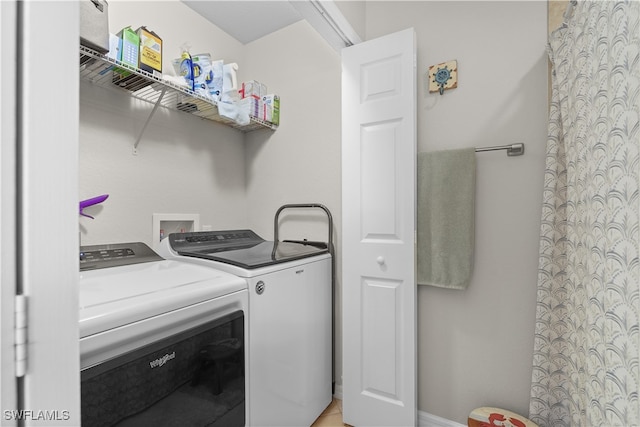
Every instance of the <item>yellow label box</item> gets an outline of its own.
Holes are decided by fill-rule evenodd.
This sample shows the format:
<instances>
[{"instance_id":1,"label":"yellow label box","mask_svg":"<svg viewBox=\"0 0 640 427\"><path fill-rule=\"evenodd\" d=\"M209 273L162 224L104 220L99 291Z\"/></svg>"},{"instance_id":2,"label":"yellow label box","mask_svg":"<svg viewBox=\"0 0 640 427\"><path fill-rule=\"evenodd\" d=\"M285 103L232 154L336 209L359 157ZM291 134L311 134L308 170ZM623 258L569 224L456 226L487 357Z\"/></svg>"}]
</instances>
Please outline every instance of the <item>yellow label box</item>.
<instances>
[{"instance_id":1,"label":"yellow label box","mask_svg":"<svg viewBox=\"0 0 640 427\"><path fill-rule=\"evenodd\" d=\"M162 76L162 39L155 33L142 26L136 30L140 39L140 55L139 68L160 77Z\"/></svg>"}]
</instances>

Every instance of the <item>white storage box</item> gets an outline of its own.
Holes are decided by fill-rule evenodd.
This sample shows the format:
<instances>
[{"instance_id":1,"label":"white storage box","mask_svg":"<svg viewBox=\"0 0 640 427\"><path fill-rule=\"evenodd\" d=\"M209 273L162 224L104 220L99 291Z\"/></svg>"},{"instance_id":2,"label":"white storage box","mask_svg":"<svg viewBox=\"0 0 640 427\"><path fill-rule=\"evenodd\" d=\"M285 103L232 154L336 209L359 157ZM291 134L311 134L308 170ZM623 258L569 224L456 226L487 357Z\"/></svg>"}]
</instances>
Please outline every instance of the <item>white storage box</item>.
<instances>
[{"instance_id":1,"label":"white storage box","mask_svg":"<svg viewBox=\"0 0 640 427\"><path fill-rule=\"evenodd\" d=\"M109 36L108 11L108 3L104 0L79 0L80 8L80 43L84 46L104 54L109 53Z\"/></svg>"}]
</instances>

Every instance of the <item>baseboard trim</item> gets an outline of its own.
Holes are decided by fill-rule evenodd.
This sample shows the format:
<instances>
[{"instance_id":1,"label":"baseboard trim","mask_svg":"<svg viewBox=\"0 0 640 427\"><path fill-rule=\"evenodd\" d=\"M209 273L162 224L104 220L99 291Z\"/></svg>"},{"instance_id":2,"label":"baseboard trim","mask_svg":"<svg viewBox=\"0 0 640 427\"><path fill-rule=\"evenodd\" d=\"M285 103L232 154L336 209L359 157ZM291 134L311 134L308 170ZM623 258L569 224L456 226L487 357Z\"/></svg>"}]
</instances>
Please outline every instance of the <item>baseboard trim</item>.
<instances>
[{"instance_id":1,"label":"baseboard trim","mask_svg":"<svg viewBox=\"0 0 640 427\"><path fill-rule=\"evenodd\" d=\"M417 425L421 427L466 427L465 425L422 411L418 411L417 416Z\"/></svg>"},{"instance_id":2,"label":"baseboard trim","mask_svg":"<svg viewBox=\"0 0 640 427\"><path fill-rule=\"evenodd\" d=\"M434 415L419 410L417 413L417 425L420 427L466 427L465 425ZM343 400L343 392L342 385L336 384L334 392L334 398L338 399Z\"/></svg>"}]
</instances>

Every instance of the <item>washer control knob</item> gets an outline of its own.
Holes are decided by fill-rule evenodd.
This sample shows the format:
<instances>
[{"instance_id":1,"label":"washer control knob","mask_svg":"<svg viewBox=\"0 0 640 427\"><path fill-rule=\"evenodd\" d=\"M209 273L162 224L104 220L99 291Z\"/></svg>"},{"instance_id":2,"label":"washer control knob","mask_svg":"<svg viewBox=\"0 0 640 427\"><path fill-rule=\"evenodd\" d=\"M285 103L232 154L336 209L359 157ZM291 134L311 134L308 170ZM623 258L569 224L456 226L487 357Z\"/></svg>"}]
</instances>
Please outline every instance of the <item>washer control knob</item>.
<instances>
[{"instance_id":1,"label":"washer control knob","mask_svg":"<svg viewBox=\"0 0 640 427\"><path fill-rule=\"evenodd\" d=\"M258 281L255 287L255 290L258 295L260 295L264 292L265 288L265 283L262 281Z\"/></svg>"},{"instance_id":2,"label":"washer control knob","mask_svg":"<svg viewBox=\"0 0 640 427\"><path fill-rule=\"evenodd\" d=\"M379 265L383 265L385 262L385 258L382 256L378 256L376 260Z\"/></svg>"}]
</instances>

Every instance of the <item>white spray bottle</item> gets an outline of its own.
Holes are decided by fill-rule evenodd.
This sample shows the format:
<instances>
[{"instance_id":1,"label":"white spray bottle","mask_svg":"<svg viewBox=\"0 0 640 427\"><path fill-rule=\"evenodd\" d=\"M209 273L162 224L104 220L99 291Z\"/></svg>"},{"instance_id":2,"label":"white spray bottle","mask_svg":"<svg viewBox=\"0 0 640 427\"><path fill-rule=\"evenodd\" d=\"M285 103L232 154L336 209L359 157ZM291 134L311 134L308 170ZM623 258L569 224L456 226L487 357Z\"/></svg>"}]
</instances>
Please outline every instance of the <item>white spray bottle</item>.
<instances>
[{"instance_id":1,"label":"white spray bottle","mask_svg":"<svg viewBox=\"0 0 640 427\"><path fill-rule=\"evenodd\" d=\"M238 64L236 63L223 64L223 86L222 93L234 99L238 99L239 98L237 86L237 76Z\"/></svg>"},{"instance_id":2,"label":"white spray bottle","mask_svg":"<svg viewBox=\"0 0 640 427\"><path fill-rule=\"evenodd\" d=\"M224 64L223 69L223 75L222 92L220 101L218 104L218 110L220 115L235 121L238 115L238 106L239 96L237 88L237 73L238 67L237 63L230 63L228 64Z\"/></svg>"}]
</instances>

